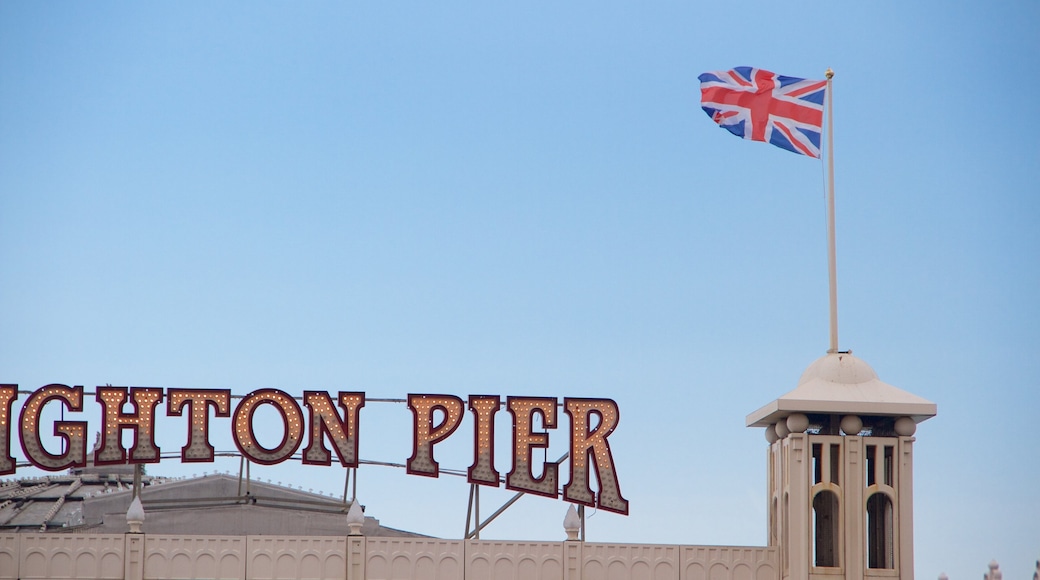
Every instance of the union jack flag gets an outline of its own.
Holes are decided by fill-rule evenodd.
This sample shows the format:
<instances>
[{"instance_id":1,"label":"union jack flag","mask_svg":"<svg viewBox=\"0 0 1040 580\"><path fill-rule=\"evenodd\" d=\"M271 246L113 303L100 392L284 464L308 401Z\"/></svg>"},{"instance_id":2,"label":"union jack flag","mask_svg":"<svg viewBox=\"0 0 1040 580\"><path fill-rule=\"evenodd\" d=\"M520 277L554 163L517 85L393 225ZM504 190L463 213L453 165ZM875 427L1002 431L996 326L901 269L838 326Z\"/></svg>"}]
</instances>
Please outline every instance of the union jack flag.
<instances>
[{"instance_id":1,"label":"union jack flag","mask_svg":"<svg viewBox=\"0 0 1040 580\"><path fill-rule=\"evenodd\" d=\"M823 104L827 81L810 80L779 75L762 69L747 67L737 67L731 70L708 72L700 75L702 108L712 120L735 135L747 139L767 142L796 153L820 158L820 137L823 121Z\"/></svg>"}]
</instances>

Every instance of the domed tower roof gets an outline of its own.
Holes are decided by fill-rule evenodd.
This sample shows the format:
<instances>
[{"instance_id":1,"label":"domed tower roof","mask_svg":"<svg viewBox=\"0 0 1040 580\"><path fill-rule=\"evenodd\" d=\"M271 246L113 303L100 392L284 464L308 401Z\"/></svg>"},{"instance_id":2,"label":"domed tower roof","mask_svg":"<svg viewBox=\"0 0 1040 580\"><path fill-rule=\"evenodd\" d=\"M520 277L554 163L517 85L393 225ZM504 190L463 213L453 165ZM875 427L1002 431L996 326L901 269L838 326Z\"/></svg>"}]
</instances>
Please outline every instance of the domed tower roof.
<instances>
[{"instance_id":1,"label":"domed tower roof","mask_svg":"<svg viewBox=\"0 0 1040 580\"><path fill-rule=\"evenodd\" d=\"M748 427L767 427L794 413L841 414L868 415L895 417L908 416L918 423L936 415L937 409L934 403L881 381L873 369L864 361L848 352L827 353L811 364L803 374L796 388L747 416L746 423Z\"/></svg>"}]
</instances>

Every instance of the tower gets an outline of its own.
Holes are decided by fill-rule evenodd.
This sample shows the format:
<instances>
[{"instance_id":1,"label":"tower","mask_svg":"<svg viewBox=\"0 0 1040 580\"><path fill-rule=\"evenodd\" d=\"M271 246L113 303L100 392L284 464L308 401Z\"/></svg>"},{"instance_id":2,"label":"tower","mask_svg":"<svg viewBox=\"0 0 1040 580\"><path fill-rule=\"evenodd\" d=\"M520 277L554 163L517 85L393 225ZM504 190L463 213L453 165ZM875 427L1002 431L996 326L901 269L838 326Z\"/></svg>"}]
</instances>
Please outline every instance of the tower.
<instances>
[{"instance_id":1,"label":"tower","mask_svg":"<svg viewBox=\"0 0 1040 580\"><path fill-rule=\"evenodd\" d=\"M936 404L880 381L870 365L848 352L830 352L807 367L795 389L747 416L747 427L764 427L768 444L768 513L769 545L780 548L781 580L861 580L888 579L913 580L913 446L916 424L936 415Z\"/></svg>"}]
</instances>

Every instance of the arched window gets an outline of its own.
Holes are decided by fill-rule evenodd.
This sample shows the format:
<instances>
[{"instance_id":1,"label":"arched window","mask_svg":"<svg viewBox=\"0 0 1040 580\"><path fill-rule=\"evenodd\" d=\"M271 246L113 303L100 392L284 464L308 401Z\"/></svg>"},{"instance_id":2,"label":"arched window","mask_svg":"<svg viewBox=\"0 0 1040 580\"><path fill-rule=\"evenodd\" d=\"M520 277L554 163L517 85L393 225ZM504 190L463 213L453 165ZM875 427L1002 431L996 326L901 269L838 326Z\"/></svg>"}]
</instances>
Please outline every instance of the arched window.
<instances>
[{"instance_id":1,"label":"arched window","mask_svg":"<svg viewBox=\"0 0 1040 580\"><path fill-rule=\"evenodd\" d=\"M784 494L782 531L783 557L783 569L786 573L789 569L790 557L790 522L789 495L786 491Z\"/></svg>"},{"instance_id":2,"label":"arched window","mask_svg":"<svg viewBox=\"0 0 1040 580\"><path fill-rule=\"evenodd\" d=\"M878 492L869 497L866 504L867 522L868 567L874 569L891 569L895 567L894 557L893 504L891 499L888 495Z\"/></svg>"},{"instance_id":3,"label":"arched window","mask_svg":"<svg viewBox=\"0 0 1040 580\"><path fill-rule=\"evenodd\" d=\"M773 496L770 514L770 546L776 545L778 540L778 532L777 509L778 501L776 497Z\"/></svg>"},{"instance_id":4,"label":"arched window","mask_svg":"<svg viewBox=\"0 0 1040 580\"><path fill-rule=\"evenodd\" d=\"M813 500L813 534L814 566L819 567L840 567L839 556L839 517L840 511L838 495L831 490L823 490L816 494Z\"/></svg>"}]
</instances>

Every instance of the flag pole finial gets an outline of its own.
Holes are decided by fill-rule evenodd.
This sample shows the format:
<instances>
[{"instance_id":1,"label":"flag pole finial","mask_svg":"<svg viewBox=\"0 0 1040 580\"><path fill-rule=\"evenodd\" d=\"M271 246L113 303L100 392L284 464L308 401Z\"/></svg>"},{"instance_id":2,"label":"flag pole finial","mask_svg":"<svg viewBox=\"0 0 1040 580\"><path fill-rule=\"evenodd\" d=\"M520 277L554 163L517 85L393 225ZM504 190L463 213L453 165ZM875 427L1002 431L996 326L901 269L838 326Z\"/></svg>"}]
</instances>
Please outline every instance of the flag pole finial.
<instances>
[{"instance_id":1,"label":"flag pole finial","mask_svg":"<svg viewBox=\"0 0 1040 580\"><path fill-rule=\"evenodd\" d=\"M827 80L831 80L834 76L834 71L829 67L828 67L825 72L825 76Z\"/></svg>"}]
</instances>

